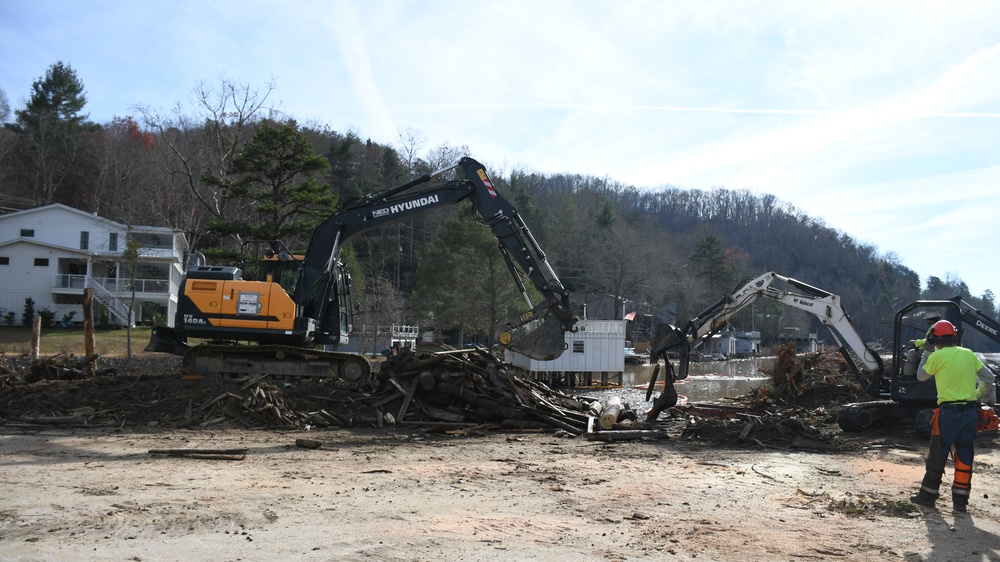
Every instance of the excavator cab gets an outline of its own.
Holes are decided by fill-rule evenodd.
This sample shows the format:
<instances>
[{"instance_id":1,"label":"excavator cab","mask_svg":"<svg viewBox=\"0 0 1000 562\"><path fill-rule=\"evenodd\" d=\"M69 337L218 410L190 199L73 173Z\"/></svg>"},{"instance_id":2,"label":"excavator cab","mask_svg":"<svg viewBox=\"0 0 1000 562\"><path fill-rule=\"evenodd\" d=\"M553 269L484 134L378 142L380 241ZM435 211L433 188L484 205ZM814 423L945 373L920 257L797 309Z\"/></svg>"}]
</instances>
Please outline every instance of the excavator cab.
<instances>
[{"instance_id":1,"label":"excavator cab","mask_svg":"<svg viewBox=\"0 0 1000 562\"><path fill-rule=\"evenodd\" d=\"M925 339L928 326L926 319L934 311L957 328L958 344L968 347L964 341L968 328L973 328L987 338L1000 343L1000 324L962 300L961 295L945 300L917 300L903 307L895 313L891 363L888 368L881 371L871 385L869 393L876 400L844 405L838 413L838 423L845 431L860 431L874 426L912 418L918 433L925 436L929 433L929 421L937 402L937 393L934 379L921 381L915 377L922 354L913 353L911 342ZM996 375L995 370L987 364L987 368Z\"/></svg>"},{"instance_id":2,"label":"excavator cab","mask_svg":"<svg viewBox=\"0 0 1000 562\"><path fill-rule=\"evenodd\" d=\"M946 300L921 300L915 301L898 310L894 319L894 326L891 370L881 382L880 394L897 402L918 407L933 407L936 402L936 388L933 380L921 381L916 380L916 372L922 358L929 353L925 350L915 350L911 343L926 339L929 326L927 318L939 317L949 321L957 328L957 345L963 345L963 338L966 334L967 320L976 321L967 315L980 313L964 306L960 297ZM985 326L980 319L979 324Z\"/></svg>"},{"instance_id":3,"label":"excavator cab","mask_svg":"<svg viewBox=\"0 0 1000 562\"><path fill-rule=\"evenodd\" d=\"M301 273L304 255L291 252L283 242L275 240L252 240L243 244L240 261L243 278L247 280L272 282L277 283L288 292L292 293Z\"/></svg>"}]
</instances>

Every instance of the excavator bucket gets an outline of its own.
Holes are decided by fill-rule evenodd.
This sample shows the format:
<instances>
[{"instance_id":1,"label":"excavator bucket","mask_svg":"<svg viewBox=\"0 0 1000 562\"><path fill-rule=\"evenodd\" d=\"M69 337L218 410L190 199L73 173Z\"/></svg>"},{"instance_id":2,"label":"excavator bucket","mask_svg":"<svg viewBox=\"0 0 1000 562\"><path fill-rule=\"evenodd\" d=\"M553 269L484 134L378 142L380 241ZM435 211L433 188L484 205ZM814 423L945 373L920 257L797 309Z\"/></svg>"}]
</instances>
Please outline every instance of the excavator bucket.
<instances>
[{"instance_id":1,"label":"excavator bucket","mask_svg":"<svg viewBox=\"0 0 1000 562\"><path fill-rule=\"evenodd\" d=\"M564 335L566 330L556 314L548 313L535 330L513 333L506 331L500 333L498 339L506 348L532 359L542 361L547 361L557 359L567 347Z\"/></svg>"},{"instance_id":2,"label":"excavator bucket","mask_svg":"<svg viewBox=\"0 0 1000 562\"><path fill-rule=\"evenodd\" d=\"M150 340L144 351L155 352L170 353L175 355L184 356L189 348L185 343L181 341L176 332L171 328L164 326L154 326L151 332Z\"/></svg>"}]
</instances>

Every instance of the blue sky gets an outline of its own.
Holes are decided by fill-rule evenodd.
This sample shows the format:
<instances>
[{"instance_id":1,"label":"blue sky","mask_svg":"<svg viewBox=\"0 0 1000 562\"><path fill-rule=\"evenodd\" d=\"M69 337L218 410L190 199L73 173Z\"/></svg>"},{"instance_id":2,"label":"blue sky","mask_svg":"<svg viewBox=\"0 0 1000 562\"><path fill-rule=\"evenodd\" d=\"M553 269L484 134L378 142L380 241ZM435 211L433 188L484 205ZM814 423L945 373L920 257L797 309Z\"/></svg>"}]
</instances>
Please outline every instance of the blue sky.
<instances>
[{"instance_id":1,"label":"blue sky","mask_svg":"<svg viewBox=\"0 0 1000 562\"><path fill-rule=\"evenodd\" d=\"M164 1L1 0L0 5L0 85L14 109L24 105L32 84L58 59L73 66L86 88L90 118L99 122L136 113L139 104L164 113L176 106L189 109L197 84L217 85L223 77L261 87L273 82L272 105L300 121L327 125L384 143L398 143L401 131L418 132L426 151L441 145L468 146L472 155L501 174L516 167L544 173L568 172L607 177L640 187L729 188L771 194L886 254L891 253L921 276L960 277L975 295L1000 289L1000 1L696 1L492 0Z\"/></svg>"}]
</instances>

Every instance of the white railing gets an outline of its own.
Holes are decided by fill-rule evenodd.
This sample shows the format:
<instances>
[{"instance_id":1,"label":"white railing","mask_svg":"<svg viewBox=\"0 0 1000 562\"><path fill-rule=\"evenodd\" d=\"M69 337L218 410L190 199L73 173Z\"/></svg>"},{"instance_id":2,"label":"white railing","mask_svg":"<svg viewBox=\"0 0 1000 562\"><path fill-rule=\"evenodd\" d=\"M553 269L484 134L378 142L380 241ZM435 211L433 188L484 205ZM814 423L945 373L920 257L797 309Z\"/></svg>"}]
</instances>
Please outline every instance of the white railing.
<instances>
[{"instance_id":1,"label":"white railing","mask_svg":"<svg viewBox=\"0 0 1000 562\"><path fill-rule=\"evenodd\" d=\"M95 278L84 275L58 274L53 277L52 289L77 289L81 291L87 288L92 288L94 292L94 298L106 307L110 316L119 323L127 326L130 322L128 308L123 301L131 296L133 285L137 295L146 294L166 295L170 293L170 281L163 279L136 279L130 283L128 279L112 278Z\"/></svg>"},{"instance_id":2,"label":"white railing","mask_svg":"<svg viewBox=\"0 0 1000 562\"><path fill-rule=\"evenodd\" d=\"M393 338L401 338L414 339L418 336L419 329L417 326L401 325L391 325L391 334Z\"/></svg>"},{"instance_id":3,"label":"white railing","mask_svg":"<svg viewBox=\"0 0 1000 562\"><path fill-rule=\"evenodd\" d=\"M52 288L61 289L84 289L89 286L88 279L93 285L98 285L112 293L131 293L131 285L127 279L113 278L91 278L85 275L58 274L54 276ZM170 281L163 279L135 279L134 284L136 293L143 293L166 294L170 292Z\"/></svg>"}]
</instances>

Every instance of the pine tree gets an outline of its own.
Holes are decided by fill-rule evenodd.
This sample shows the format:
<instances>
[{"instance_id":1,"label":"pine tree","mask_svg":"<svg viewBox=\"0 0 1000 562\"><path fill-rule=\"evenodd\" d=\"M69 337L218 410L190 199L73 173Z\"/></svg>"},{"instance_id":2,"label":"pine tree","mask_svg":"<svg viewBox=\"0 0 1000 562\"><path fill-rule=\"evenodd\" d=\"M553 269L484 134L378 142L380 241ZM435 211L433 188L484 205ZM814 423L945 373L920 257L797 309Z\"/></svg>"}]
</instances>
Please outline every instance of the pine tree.
<instances>
[{"instance_id":1,"label":"pine tree","mask_svg":"<svg viewBox=\"0 0 1000 562\"><path fill-rule=\"evenodd\" d=\"M19 146L24 156L26 183L31 185L33 198L40 204L49 204L55 201L57 193L73 170L79 154L87 114L80 114L87 102L83 85L72 68L60 61L50 67L43 78L39 78L32 85L32 92L25 108L16 111L16 121L12 128L19 134Z\"/></svg>"},{"instance_id":2,"label":"pine tree","mask_svg":"<svg viewBox=\"0 0 1000 562\"><path fill-rule=\"evenodd\" d=\"M216 235L231 235L243 240L281 240L288 244L305 242L322 219L332 213L336 200L328 185L322 184L313 176L327 171L328 163L323 157L315 155L310 144L293 123L263 124L256 130L251 141L233 160L226 180L208 173L203 178L204 183L220 188L227 199L240 201L248 210L242 217L216 219L210 222L208 230Z\"/></svg>"}]
</instances>

